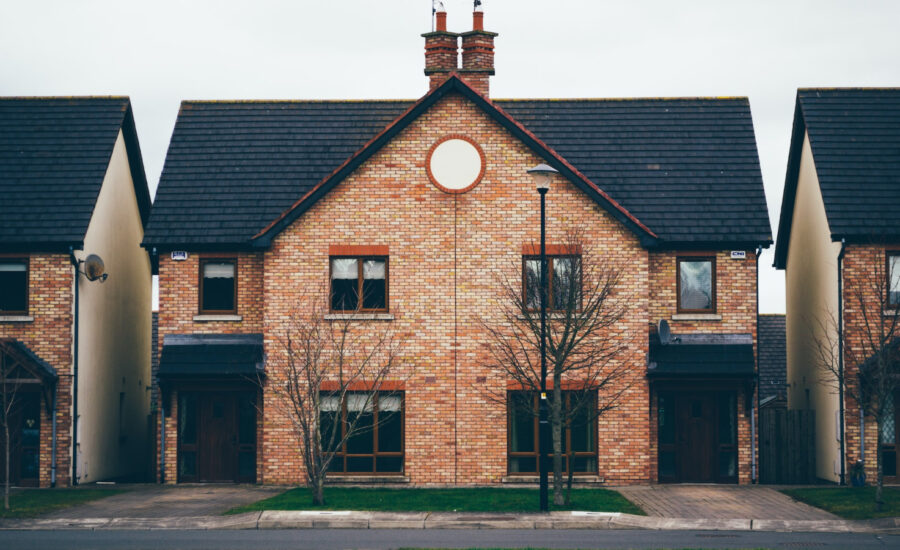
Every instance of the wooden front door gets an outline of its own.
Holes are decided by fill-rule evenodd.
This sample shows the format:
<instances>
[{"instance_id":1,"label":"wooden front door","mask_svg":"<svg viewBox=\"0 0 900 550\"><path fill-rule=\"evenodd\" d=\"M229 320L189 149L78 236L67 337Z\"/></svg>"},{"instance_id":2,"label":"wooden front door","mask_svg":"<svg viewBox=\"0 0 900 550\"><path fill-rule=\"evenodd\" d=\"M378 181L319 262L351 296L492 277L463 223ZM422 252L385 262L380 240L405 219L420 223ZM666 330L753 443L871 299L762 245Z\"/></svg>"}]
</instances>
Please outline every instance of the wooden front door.
<instances>
[{"instance_id":1,"label":"wooden front door","mask_svg":"<svg viewBox=\"0 0 900 550\"><path fill-rule=\"evenodd\" d=\"M677 402L676 415L676 422L678 465L678 480L682 482L715 482L714 460L715 450L715 404L712 394L688 394L680 397Z\"/></svg>"},{"instance_id":2,"label":"wooden front door","mask_svg":"<svg viewBox=\"0 0 900 550\"><path fill-rule=\"evenodd\" d=\"M712 483L733 483L737 481L737 423L736 391L710 391L702 392L673 390L659 392L657 403L658 427L658 478L661 482Z\"/></svg>"},{"instance_id":3,"label":"wooden front door","mask_svg":"<svg viewBox=\"0 0 900 550\"><path fill-rule=\"evenodd\" d=\"M256 424L255 393L245 391L210 391L206 392L184 392L179 397L179 480L186 482L255 482Z\"/></svg>"}]
</instances>

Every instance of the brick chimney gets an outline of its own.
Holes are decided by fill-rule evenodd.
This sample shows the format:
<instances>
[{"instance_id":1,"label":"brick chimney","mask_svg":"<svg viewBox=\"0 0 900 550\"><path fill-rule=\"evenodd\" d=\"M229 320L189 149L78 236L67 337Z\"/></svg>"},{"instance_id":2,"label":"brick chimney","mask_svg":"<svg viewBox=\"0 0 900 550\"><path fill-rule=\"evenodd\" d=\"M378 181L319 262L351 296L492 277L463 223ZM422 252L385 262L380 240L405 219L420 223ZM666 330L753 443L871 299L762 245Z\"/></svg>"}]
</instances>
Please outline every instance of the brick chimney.
<instances>
[{"instance_id":1,"label":"brick chimney","mask_svg":"<svg viewBox=\"0 0 900 550\"><path fill-rule=\"evenodd\" d=\"M483 12L477 7L473 14L473 30L460 35L462 39L462 67L459 72L461 77L478 92L485 96L489 96L490 76L495 75L494 64L494 39L498 34L484 30Z\"/></svg>"},{"instance_id":2,"label":"brick chimney","mask_svg":"<svg viewBox=\"0 0 900 550\"><path fill-rule=\"evenodd\" d=\"M436 23L434 32L422 34L425 39L425 75L429 77L430 83L429 89L434 89L448 77L450 73L457 70L458 44L459 34L447 31L447 11L437 11L436 16Z\"/></svg>"}]
</instances>

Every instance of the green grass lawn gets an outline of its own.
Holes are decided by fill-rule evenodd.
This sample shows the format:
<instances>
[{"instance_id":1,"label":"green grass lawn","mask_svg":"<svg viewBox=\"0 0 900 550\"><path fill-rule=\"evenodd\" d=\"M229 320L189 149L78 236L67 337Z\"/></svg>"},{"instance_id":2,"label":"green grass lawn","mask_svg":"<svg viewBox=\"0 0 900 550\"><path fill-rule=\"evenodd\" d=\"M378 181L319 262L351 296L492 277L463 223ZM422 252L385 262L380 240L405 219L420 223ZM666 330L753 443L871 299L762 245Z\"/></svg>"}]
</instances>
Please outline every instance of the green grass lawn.
<instances>
[{"instance_id":1,"label":"green grass lawn","mask_svg":"<svg viewBox=\"0 0 900 550\"><path fill-rule=\"evenodd\" d=\"M398 489L329 487L325 491L326 507L313 507L310 491L305 488L296 488L271 498L230 510L228 514L265 510L342 510L408 512L416 511L451 512L537 512L539 508L539 494L538 489L509 488ZM557 510L569 510L619 512L644 515L643 511L631 503L617 492L603 489L572 489L572 506L551 508Z\"/></svg>"},{"instance_id":2,"label":"green grass lawn","mask_svg":"<svg viewBox=\"0 0 900 550\"><path fill-rule=\"evenodd\" d=\"M0 518L21 518L32 517L49 512L118 494L126 491L121 489L106 489L57 488L53 489L18 489L10 493L10 510L3 508L2 493L0 493Z\"/></svg>"},{"instance_id":3,"label":"green grass lawn","mask_svg":"<svg viewBox=\"0 0 900 550\"><path fill-rule=\"evenodd\" d=\"M846 519L857 520L900 516L900 488L885 487L883 492L884 506L880 513L875 513L875 487L852 488L848 487L826 487L822 488L803 488L782 490L783 493L797 500L827 511Z\"/></svg>"}]
</instances>

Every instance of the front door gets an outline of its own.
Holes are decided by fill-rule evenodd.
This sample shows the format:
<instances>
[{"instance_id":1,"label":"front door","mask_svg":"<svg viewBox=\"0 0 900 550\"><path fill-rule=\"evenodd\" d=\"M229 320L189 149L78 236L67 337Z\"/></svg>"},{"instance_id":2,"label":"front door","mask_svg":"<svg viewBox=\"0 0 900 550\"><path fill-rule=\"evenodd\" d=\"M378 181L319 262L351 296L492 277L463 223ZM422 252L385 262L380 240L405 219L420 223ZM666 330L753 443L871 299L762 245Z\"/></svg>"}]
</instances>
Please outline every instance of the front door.
<instances>
[{"instance_id":1,"label":"front door","mask_svg":"<svg viewBox=\"0 0 900 550\"><path fill-rule=\"evenodd\" d=\"M889 481L893 483L900 481L898 474L900 471L900 453L898 453L897 431L898 421L900 421L900 407L896 406L898 402L898 395L894 394L890 400L884 405L885 415L885 419L884 423L880 428L881 434L881 453L883 472L884 477Z\"/></svg>"},{"instance_id":2,"label":"front door","mask_svg":"<svg viewBox=\"0 0 900 550\"><path fill-rule=\"evenodd\" d=\"M179 401L179 480L186 482L255 482L256 424L255 393L243 391L182 392Z\"/></svg>"},{"instance_id":3,"label":"front door","mask_svg":"<svg viewBox=\"0 0 900 550\"><path fill-rule=\"evenodd\" d=\"M678 462L678 480L682 482L714 482L714 470L713 466L714 456L715 418L715 405L713 397L708 394L691 394L682 396L677 400L676 417L676 434Z\"/></svg>"},{"instance_id":4,"label":"front door","mask_svg":"<svg viewBox=\"0 0 900 550\"><path fill-rule=\"evenodd\" d=\"M660 482L707 483L732 483L737 482L736 392L731 391L713 392L671 391L660 393L658 397L658 473Z\"/></svg>"}]
</instances>

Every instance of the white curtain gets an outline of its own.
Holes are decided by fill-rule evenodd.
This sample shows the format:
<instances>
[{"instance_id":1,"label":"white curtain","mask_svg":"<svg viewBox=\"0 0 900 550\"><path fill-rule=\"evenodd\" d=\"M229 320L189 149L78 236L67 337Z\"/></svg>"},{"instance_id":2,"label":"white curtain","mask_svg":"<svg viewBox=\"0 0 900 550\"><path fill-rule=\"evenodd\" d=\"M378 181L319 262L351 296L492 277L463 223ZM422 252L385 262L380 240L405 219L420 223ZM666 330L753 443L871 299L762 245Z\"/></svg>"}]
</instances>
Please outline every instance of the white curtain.
<instances>
[{"instance_id":1,"label":"white curtain","mask_svg":"<svg viewBox=\"0 0 900 550\"><path fill-rule=\"evenodd\" d=\"M26 267L24 263L16 262L14 263L0 263L0 272L26 272Z\"/></svg>"},{"instance_id":2,"label":"white curtain","mask_svg":"<svg viewBox=\"0 0 900 550\"><path fill-rule=\"evenodd\" d=\"M204 278L234 278L234 271L235 267L233 263L204 263Z\"/></svg>"},{"instance_id":3,"label":"white curtain","mask_svg":"<svg viewBox=\"0 0 900 550\"><path fill-rule=\"evenodd\" d=\"M372 412L374 409L374 396L369 393L352 393L347 395L347 408L348 412L361 412L359 411Z\"/></svg>"},{"instance_id":4,"label":"white curtain","mask_svg":"<svg viewBox=\"0 0 900 550\"><path fill-rule=\"evenodd\" d=\"M323 412L336 412L340 410L340 399L336 396L321 396L320 399L320 410Z\"/></svg>"},{"instance_id":5,"label":"white curtain","mask_svg":"<svg viewBox=\"0 0 900 550\"><path fill-rule=\"evenodd\" d=\"M331 260L332 264L332 279L337 280L354 280L358 278L358 273L357 260L352 258L348 259L344 258L336 258Z\"/></svg>"},{"instance_id":6,"label":"white curtain","mask_svg":"<svg viewBox=\"0 0 900 550\"><path fill-rule=\"evenodd\" d=\"M364 275L364 279L371 280L384 280L386 275L386 263L382 260L366 260L363 265Z\"/></svg>"},{"instance_id":7,"label":"white curtain","mask_svg":"<svg viewBox=\"0 0 900 550\"><path fill-rule=\"evenodd\" d=\"M392 395L390 396L385 396L379 397L379 410L382 412L399 412L401 409L401 400L400 396Z\"/></svg>"}]
</instances>

